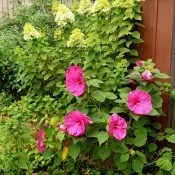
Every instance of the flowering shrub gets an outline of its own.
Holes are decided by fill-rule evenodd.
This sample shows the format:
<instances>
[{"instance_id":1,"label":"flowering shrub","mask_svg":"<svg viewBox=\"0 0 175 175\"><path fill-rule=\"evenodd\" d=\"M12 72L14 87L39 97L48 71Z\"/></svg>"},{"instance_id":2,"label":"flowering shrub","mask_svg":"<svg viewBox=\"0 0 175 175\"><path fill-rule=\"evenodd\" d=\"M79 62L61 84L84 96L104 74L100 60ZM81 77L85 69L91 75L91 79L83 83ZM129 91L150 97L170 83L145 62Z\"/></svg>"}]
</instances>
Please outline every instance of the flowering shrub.
<instances>
[{"instance_id":1,"label":"flowering shrub","mask_svg":"<svg viewBox=\"0 0 175 175\"><path fill-rule=\"evenodd\" d=\"M93 3L87 0L82 0L79 5L74 4L70 9L57 1L53 0L52 4L44 5L44 11L48 13L52 22L38 25L35 21L25 20L24 29L21 33L21 41L15 45L11 54L7 54L12 62L13 87L16 91L11 103L2 104L0 129L2 134L0 138L1 144L0 168L2 173L21 174L78 174L124 174L128 175L135 174L174 174L175 167L171 149L166 147L159 150L157 146L162 139L175 144L175 137L174 130L169 128L163 131L160 123L151 121L154 116L158 117L163 115L162 106L163 100L161 94L169 92L170 84L159 81L160 78L170 78L158 70L150 59L146 61L138 60L138 53L131 45L142 42L140 34L135 28L141 19L141 11L140 0L118 0L112 1L98 0ZM11 134L14 138L9 141ZM18 31L23 30L23 25ZM6 157L10 158L5 161Z\"/></svg>"}]
</instances>

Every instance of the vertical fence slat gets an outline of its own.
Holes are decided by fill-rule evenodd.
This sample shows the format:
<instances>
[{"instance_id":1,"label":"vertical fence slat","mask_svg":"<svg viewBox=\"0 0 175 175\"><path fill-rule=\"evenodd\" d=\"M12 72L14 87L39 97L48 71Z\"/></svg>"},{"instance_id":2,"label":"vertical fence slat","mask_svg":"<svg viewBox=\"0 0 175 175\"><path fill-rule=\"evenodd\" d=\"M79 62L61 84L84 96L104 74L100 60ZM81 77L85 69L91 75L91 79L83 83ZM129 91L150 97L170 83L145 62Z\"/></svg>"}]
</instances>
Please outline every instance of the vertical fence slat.
<instances>
[{"instance_id":1,"label":"vertical fence slat","mask_svg":"<svg viewBox=\"0 0 175 175\"><path fill-rule=\"evenodd\" d=\"M15 11L15 6L18 5L30 5L34 2L36 1L34 0L0 0L0 12L1 14L5 13L9 16L14 16L15 14L14 9Z\"/></svg>"},{"instance_id":2,"label":"vertical fence slat","mask_svg":"<svg viewBox=\"0 0 175 175\"><path fill-rule=\"evenodd\" d=\"M34 0L0 0L0 13L3 13L1 14L5 13L9 16L14 16L15 14L14 12L16 4L17 5L30 5L34 2L36 1ZM72 4L73 0L60 0L60 2L66 4L68 6L70 6Z\"/></svg>"}]
</instances>

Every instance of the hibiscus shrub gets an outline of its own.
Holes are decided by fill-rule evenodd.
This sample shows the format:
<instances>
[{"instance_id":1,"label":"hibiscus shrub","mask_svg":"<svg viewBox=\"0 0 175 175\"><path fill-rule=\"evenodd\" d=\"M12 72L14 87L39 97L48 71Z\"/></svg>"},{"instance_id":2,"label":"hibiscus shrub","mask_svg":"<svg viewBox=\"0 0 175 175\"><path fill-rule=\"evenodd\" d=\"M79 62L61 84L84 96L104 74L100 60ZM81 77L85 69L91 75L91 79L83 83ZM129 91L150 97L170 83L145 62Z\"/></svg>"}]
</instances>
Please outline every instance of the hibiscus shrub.
<instances>
[{"instance_id":1,"label":"hibiscus shrub","mask_svg":"<svg viewBox=\"0 0 175 175\"><path fill-rule=\"evenodd\" d=\"M133 45L142 42L137 27L141 20L141 9L140 0L97 0L93 3L88 0L82 0L73 4L71 9L55 0L42 3L36 14L40 14L39 19L46 17L46 23L36 22L35 18L23 18L26 24L18 27L19 31L23 30L21 40L11 48L11 54L4 54L4 58L8 59L13 63L10 67L14 85L9 89L15 89L13 96L14 101L2 104L0 129L1 133L0 161L1 173L14 174L81 174L97 175L102 174L124 174L128 175L135 174L175 174L175 164L173 160L172 149L166 147L162 149L158 148L159 143L164 140L175 143L174 129L167 128L164 132L159 122L153 122L152 117L163 116L162 105L163 101L162 94L169 93L170 84L162 82L158 79L169 78L166 74L160 73L151 59L145 61L139 60L137 50L133 49ZM29 8L29 12L35 7L38 2ZM23 17L17 15L17 20Z\"/></svg>"}]
</instances>

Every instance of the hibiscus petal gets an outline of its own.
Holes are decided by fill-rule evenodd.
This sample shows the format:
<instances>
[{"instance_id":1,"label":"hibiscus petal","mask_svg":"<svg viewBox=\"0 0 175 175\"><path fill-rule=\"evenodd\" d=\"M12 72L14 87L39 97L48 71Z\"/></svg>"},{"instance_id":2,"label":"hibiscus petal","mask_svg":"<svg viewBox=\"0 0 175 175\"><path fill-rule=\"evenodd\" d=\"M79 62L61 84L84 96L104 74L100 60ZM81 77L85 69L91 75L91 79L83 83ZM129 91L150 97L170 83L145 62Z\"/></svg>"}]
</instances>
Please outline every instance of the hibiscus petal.
<instances>
[{"instance_id":1,"label":"hibiscus petal","mask_svg":"<svg viewBox=\"0 0 175 175\"><path fill-rule=\"evenodd\" d=\"M74 136L76 136L78 128L79 127L75 124L73 125L68 125L67 128L67 132L70 134Z\"/></svg>"},{"instance_id":2,"label":"hibiscus petal","mask_svg":"<svg viewBox=\"0 0 175 175\"><path fill-rule=\"evenodd\" d=\"M123 140L121 139L125 138L126 134L126 129L115 129L114 131L113 129L113 134L116 139L119 140Z\"/></svg>"}]
</instances>

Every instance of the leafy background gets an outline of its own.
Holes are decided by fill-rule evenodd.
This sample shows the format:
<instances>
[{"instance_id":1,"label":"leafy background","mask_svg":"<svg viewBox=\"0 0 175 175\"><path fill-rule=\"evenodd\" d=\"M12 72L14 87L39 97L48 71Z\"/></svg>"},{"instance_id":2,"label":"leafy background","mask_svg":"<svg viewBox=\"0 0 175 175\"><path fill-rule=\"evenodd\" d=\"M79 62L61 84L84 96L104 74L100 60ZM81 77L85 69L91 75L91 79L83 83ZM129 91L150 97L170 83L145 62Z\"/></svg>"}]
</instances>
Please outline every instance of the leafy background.
<instances>
[{"instance_id":1,"label":"leafy background","mask_svg":"<svg viewBox=\"0 0 175 175\"><path fill-rule=\"evenodd\" d=\"M38 0L31 7L25 8L21 8L15 19L9 19L5 20L1 28L0 35L0 106L1 111L0 136L0 172L3 174L31 174L35 172L39 174L87 174L91 175L106 174L156 174L158 175L175 174L175 166L171 149L166 147L162 149L158 149L159 141L166 140L175 144L175 137L174 130L167 128L164 132L161 128L161 124L150 120L152 116L159 116L163 114L162 109L162 99L161 94L169 91L170 85L159 81L152 83L140 81L139 76L147 66L151 67L151 71L155 78L169 78L166 75L161 73L150 60L145 61L143 67L134 67L137 59L138 61L138 53L133 46L143 42L137 29L141 21L141 7L139 1L133 1L134 6L126 6L130 1L122 1L126 7L114 7L107 13L100 12L100 10L93 15L88 13L81 15L77 13L78 3L73 4L72 10L75 15L75 22L67 24L66 28L61 28L54 22L55 16L54 10L59 3L56 1L51 2L51 0L43 1ZM69 135L60 133L55 125L55 121L62 123L65 115L73 110L78 110L88 115L94 123L92 126L87 127L85 135L76 138ZM149 92L152 98L153 109L148 116L140 116L136 115L127 109L127 96L129 92L136 88ZM70 65L79 65L83 67L87 88L86 93L80 97L74 97L65 89L65 72ZM128 122L127 137L121 141L117 141L113 137L109 137L108 128L109 116L113 113L117 113ZM75 28L81 29L87 47L79 48L76 44L72 47L67 48L67 41ZM28 41L23 40L23 25L29 21L42 35L41 38ZM37 138L37 133L43 126L46 134L45 143L48 149L42 154L38 153L36 148ZM137 83L134 85L129 84L129 78L133 78ZM139 74L130 74L133 71ZM66 154L64 161L63 154Z\"/></svg>"}]
</instances>

